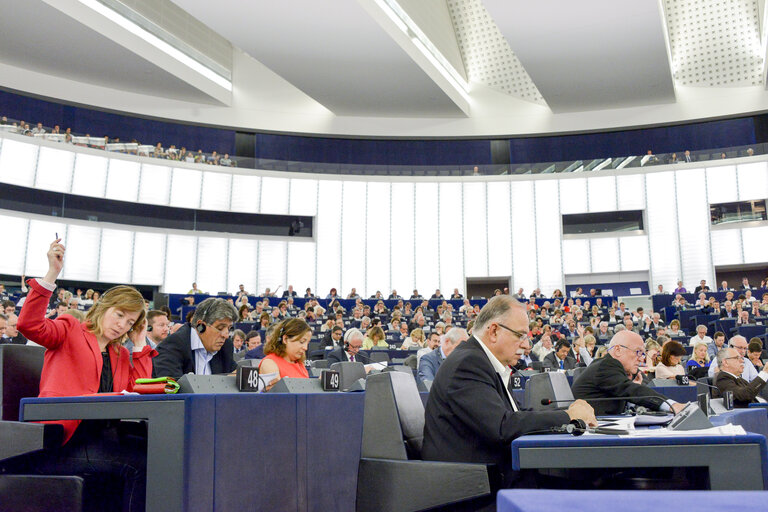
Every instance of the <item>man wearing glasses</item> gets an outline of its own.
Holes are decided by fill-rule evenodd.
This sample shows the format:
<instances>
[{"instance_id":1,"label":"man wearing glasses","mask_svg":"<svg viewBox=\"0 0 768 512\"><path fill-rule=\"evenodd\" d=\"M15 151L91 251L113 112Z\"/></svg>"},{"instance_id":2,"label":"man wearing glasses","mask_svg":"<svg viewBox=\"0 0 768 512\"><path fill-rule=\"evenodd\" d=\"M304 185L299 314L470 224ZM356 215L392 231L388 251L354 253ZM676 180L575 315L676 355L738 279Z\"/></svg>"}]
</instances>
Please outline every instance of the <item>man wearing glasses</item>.
<instances>
[{"instance_id":1,"label":"man wearing glasses","mask_svg":"<svg viewBox=\"0 0 768 512\"><path fill-rule=\"evenodd\" d=\"M422 454L423 460L463 462L495 463L499 470L502 485L509 487L519 478L519 474L511 470L511 455L510 444L513 439L533 431L548 431L577 419L591 425L596 424L593 410L585 401L577 400L566 410L540 411L523 411L515 402L508 388L512 367L518 362L529 342L526 335L528 325L525 305L507 295L493 297L483 308L476 319L472 335L467 341L460 343L441 364L434 378L425 411L425 422Z\"/></svg>"},{"instance_id":2,"label":"man wearing glasses","mask_svg":"<svg viewBox=\"0 0 768 512\"><path fill-rule=\"evenodd\" d=\"M714 383L721 392L732 391L734 396L734 405L737 407L747 407L752 403L766 400L758 399L758 395L768 381L768 373L764 370L758 373L756 378L749 382L740 376L744 370L744 357L734 348L724 348L718 352L717 359L718 365L720 369L715 378Z\"/></svg>"},{"instance_id":3,"label":"man wearing glasses","mask_svg":"<svg viewBox=\"0 0 768 512\"><path fill-rule=\"evenodd\" d=\"M615 415L623 412L627 401L651 409L678 412L684 408L684 404L674 402L648 387L642 384L642 374L638 372L639 363L645 360L646 356L642 337L638 334L624 329L615 334L609 344L607 354L603 358L595 360L573 383L572 390L574 397L586 400L593 406L597 415ZM590 402L592 398L631 397L625 400Z\"/></svg>"},{"instance_id":4,"label":"man wearing glasses","mask_svg":"<svg viewBox=\"0 0 768 512\"><path fill-rule=\"evenodd\" d=\"M186 324L173 334L167 337L157 348L158 354L153 360L153 376L158 377L171 377L178 379L183 375L190 372L200 375L225 374L233 371L237 368L233 355L233 343L230 336L233 324L238 318L237 309L223 298L208 298L198 305L191 320L191 325Z\"/></svg>"}]
</instances>

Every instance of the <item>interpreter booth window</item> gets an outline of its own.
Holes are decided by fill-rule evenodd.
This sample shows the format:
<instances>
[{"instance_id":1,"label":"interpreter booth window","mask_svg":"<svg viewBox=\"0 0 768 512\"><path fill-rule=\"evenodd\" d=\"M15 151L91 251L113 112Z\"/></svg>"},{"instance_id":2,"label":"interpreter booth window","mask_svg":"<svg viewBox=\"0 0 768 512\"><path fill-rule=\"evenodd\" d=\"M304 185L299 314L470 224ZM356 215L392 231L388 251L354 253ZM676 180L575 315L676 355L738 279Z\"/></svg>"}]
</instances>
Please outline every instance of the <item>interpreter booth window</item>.
<instances>
[{"instance_id":1,"label":"interpreter booth window","mask_svg":"<svg viewBox=\"0 0 768 512\"><path fill-rule=\"evenodd\" d=\"M640 234L644 232L643 210L625 210L623 211L616 211L589 213L571 214L562 215L563 235L585 235L611 233L622 234Z\"/></svg>"},{"instance_id":2,"label":"interpreter booth window","mask_svg":"<svg viewBox=\"0 0 768 512\"><path fill-rule=\"evenodd\" d=\"M710 205L711 225L718 225L739 222L764 221L768 219L766 215L766 203L765 199L757 200L712 204Z\"/></svg>"}]
</instances>

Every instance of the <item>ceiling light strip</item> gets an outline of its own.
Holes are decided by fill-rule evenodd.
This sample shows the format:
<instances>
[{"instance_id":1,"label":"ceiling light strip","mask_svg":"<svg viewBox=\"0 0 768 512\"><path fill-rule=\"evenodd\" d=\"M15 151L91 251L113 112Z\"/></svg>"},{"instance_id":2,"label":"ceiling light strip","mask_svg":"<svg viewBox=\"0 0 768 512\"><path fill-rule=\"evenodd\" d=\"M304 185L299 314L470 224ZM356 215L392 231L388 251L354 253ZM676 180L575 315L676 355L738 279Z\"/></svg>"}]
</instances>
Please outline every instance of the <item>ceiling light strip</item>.
<instances>
[{"instance_id":1,"label":"ceiling light strip","mask_svg":"<svg viewBox=\"0 0 768 512\"><path fill-rule=\"evenodd\" d=\"M231 81L221 76L215 72L161 39L122 15L103 4L97 0L77 0L82 4L108 19L134 35L139 37L146 42L223 88L230 92L232 91L232 85Z\"/></svg>"}]
</instances>

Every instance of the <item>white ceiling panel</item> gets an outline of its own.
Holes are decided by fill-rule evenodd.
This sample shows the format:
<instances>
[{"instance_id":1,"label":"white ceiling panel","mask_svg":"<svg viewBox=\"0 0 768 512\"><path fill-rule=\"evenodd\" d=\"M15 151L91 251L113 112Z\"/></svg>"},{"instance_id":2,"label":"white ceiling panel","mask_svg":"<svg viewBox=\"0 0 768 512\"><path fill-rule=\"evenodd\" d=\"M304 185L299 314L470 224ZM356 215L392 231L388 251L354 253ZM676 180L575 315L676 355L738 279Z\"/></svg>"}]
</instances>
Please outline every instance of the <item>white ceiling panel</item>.
<instances>
[{"instance_id":1,"label":"white ceiling panel","mask_svg":"<svg viewBox=\"0 0 768 512\"><path fill-rule=\"evenodd\" d=\"M534 2L499 0L483 0L487 9L551 109L557 113L675 102L675 94L666 40L664 15L658 0L634 0L630 2L617 2L613 0L541 0Z\"/></svg>"},{"instance_id":2,"label":"white ceiling panel","mask_svg":"<svg viewBox=\"0 0 768 512\"><path fill-rule=\"evenodd\" d=\"M338 115L370 115L411 116L415 115L464 116L456 105L355 0L335 0L331 2L320 2L313 0L289 0L281 2L254 2L247 0L221 0L214 2L203 0L174 0L178 5L333 112Z\"/></svg>"}]
</instances>

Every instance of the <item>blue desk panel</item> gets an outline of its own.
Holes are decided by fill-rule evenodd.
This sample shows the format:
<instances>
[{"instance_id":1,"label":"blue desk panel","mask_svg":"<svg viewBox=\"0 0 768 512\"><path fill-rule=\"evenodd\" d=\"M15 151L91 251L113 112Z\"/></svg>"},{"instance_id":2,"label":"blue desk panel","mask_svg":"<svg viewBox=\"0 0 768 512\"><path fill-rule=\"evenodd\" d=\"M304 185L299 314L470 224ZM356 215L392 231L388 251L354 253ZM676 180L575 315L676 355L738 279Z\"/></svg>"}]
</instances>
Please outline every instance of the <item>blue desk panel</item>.
<instances>
[{"instance_id":1,"label":"blue desk panel","mask_svg":"<svg viewBox=\"0 0 768 512\"><path fill-rule=\"evenodd\" d=\"M742 436L680 436L630 437L591 435L578 436L564 435L527 435L514 440L511 445L512 469L541 469L563 467L603 467L610 468L623 467L634 462L637 467L685 467L679 458L681 453L696 454L696 466L708 466L711 474L717 468L723 475L711 477L710 484L714 487L727 481L731 484L746 485L747 470L742 471L749 464L763 475L748 473L753 479L762 482L762 489L768 489L768 446L765 436L749 433ZM757 449L759 459L747 460L741 457L742 467L735 467L731 463L718 464L724 452L719 449L716 455L712 448L733 445L741 454L746 449ZM628 449L643 447L643 452L635 451L636 455L645 455L647 464L638 462L624 454ZM585 457L588 450L592 457ZM737 453L732 451L731 458Z\"/></svg>"},{"instance_id":2,"label":"blue desk panel","mask_svg":"<svg viewBox=\"0 0 768 512\"><path fill-rule=\"evenodd\" d=\"M698 512L720 512L736 509L740 512L762 512L766 510L766 493L758 491L645 491L584 491L533 489L512 489L499 491L497 495L497 512L550 512L554 510L560 510L572 512L613 512L620 507L622 512L647 512L654 509L671 510L694 510Z\"/></svg>"},{"instance_id":3,"label":"blue desk panel","mask_svg":"<svg viewBox=\"0 0 768 512\"><path fill-rule=\"evenodd\" d=\"M714 426L720 426L729 423L742 426L746 431L762 435L768 438L768 411L764 408L742 408L725 412L709 418Z\"/></svg>"}]
</instances>

